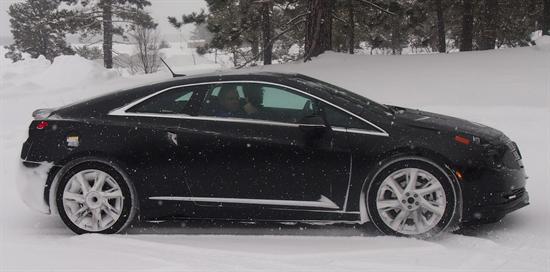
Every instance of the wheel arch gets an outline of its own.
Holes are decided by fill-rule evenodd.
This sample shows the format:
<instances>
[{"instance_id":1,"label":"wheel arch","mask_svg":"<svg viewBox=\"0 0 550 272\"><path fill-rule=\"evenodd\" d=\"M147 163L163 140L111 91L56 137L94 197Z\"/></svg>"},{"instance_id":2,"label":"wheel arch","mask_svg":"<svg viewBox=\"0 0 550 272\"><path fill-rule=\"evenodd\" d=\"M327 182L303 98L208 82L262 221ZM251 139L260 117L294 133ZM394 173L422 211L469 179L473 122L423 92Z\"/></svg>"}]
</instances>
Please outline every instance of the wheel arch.
<instances>
[{"instance_id":1,"label":"wheel arch","mask_svg":"<svg viewBox=\"0 0 550 272\"><path fill-rule=\"evenodd\" d=\"M368 211L366 196L367 196L373 181L377 178L378 174L387 167L396 162L403 160L420 160L431 164L440 169L450 180L455 194L456 203L453 218L449 225L455 224L461 221L463 208L462 207L462 188L454 171L453 165L449 159L441 154L438 153L427 148L417 147L413 149L407 147L403 147L387 152L381 156L378 164L379 166L374 168L362 182L359 201L360 222L363 223L371 220Z\"/></svg>"},{"instance_id":2,"label":"wheel arch","mask_svg":"<svg viewBox=\"0 0 550 272\"><path fill-rule=\"evenodd\" d=\"M136 209L134 209L139 215L139 202L136 187L125 169L127 169L123 162L105 154L97 152L92 153L88 152L82 152L66 158L61 162L56 164L58 168L54 171L50 171L50 184L46 184L48 189L45 193L45 197L46 201L49 205L51 214L58 214L56 199L56 193L58 189L59 182L64 175L72 168L80 164L88 162L95 162L100 163L112 168L120 174L124 179L131 191L132 203Z\"/></svg>"}]
</instances>

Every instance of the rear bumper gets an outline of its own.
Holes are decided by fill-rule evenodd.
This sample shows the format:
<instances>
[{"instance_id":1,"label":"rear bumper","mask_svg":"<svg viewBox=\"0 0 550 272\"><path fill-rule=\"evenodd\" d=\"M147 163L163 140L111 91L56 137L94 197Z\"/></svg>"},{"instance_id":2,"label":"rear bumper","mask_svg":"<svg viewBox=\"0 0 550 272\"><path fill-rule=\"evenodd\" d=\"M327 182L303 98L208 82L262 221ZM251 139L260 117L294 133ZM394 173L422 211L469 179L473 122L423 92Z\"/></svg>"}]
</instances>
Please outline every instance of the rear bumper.
<instances>
[{"instance_id":1,"label":"rear bumper","mask_svg":"<svg viewBox=\"0 0 550 272\"><path fill-rule=\"evenodd\" d=\"M39 162L21 161L18 171L17 180L16 180L18 192L20 197L27 206L36 211L47 214L50 214L50 208L45 199L45 190L47 187L47 183L49 172L53 165L52 163L44 162Z\"/></svg>"}]
</instances>

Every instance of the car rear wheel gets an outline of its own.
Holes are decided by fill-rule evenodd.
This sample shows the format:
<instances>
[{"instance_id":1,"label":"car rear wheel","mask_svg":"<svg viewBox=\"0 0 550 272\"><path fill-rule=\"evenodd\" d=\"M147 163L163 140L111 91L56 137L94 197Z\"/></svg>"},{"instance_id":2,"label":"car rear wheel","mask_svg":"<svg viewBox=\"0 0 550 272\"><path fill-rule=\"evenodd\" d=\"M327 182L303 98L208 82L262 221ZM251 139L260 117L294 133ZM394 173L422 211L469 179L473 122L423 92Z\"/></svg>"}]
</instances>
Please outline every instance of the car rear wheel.
<instances>
[{"instance_id":1,"label":"car rear wheel","mask_svg":"<svg viewBox=\"0 0 550 272\"><path fill-rule=\"evenodd\" d=\"M116 233L125 228L132 220L135 214L136 205L134 205L134 191L129 182L120 172L111 167L99 162L84 162L73 167L64 174L61 179L59 184L56 196L57 207L60 215L65 224L73 231L78 234L89 233L106 233L104 234Z\"/></svg>"},{"instance_id":2,"label":"car rear wheel","mask_svg":"<svg viewBox=\"0 0 550 272\"><path fill-rule=\"evenodd\" d=\"M411 236L423 238L435 235L445 230L451 223L455 213L457 197L451 179L443 169L431 161L421 158L408 158L394 161L382 169L376 176L368 192L367 205L371 219L378 229L387 234L403 236Z\"/></svg>"}]
</instances>

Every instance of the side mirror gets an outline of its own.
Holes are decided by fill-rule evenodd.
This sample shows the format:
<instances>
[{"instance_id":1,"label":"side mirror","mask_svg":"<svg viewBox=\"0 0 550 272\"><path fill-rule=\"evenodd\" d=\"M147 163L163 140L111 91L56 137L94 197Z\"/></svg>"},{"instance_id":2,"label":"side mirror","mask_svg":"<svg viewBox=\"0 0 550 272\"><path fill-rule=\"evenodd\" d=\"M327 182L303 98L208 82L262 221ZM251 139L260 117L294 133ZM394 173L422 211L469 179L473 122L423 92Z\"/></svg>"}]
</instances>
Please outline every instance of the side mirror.
<instances>
[{"instance_id":1,"label":"side mirror","mask_svg":"<svg viewBox=\"0 0 550 272\"><path fill-rule=\"evenodd\" d=\"M321 135L329 129L326 124L324 119L320 116L314 115L312 116L308 116L303 118L300 123L299 126L300 130L306 134L306 136L313 137L319 136Z\"/></svg>"}]
</instances>

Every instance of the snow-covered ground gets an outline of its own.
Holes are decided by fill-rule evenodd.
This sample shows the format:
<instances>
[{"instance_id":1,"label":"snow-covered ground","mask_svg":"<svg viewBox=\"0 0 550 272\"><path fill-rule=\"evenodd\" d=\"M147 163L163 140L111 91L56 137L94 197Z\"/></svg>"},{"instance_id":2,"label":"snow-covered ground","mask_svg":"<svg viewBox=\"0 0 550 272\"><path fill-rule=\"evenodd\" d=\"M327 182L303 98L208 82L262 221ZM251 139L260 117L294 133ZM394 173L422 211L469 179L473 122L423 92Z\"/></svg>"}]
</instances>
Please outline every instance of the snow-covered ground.
<instances>
[{"instance_id":1,"label":"snow-covered ground","mask_svg":"<svg viewBox=\"0 0 550 272\"><path fill-rule=\"evenodd\" d=\"M220 271L459 271L467 270L489 271L550 271L550 82L550 44L536 47L441 55L377 56L356 56L328 53L310 62L260 67L254 69L304 73L349 88L381 102L428 110L461 117L499 128L517 142L523 155L528 175L528 190L531 196L531 205L511 214L499 223L468 229L427 241L379 236L372 226L341 225L325 226L220 223L215 225L207 222L187 222L145 223L134 226L121 235L74 235L55 217L38 214L28 209L19 199L16 190L16 171L21 144L25 139L32 110L41 107L54 107L101 94L113 90L169 78L168 72L130 77L122 77L82 58L65 56L57 58L53 64L41 59L12 64L0 58L0 213L0 270L86 271L91 270ZM177 67L184 71L194 67Z\"/></svg>"}]
</instances>

